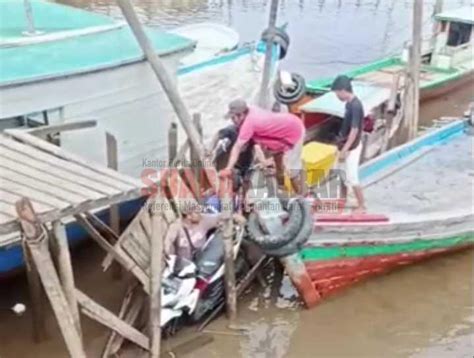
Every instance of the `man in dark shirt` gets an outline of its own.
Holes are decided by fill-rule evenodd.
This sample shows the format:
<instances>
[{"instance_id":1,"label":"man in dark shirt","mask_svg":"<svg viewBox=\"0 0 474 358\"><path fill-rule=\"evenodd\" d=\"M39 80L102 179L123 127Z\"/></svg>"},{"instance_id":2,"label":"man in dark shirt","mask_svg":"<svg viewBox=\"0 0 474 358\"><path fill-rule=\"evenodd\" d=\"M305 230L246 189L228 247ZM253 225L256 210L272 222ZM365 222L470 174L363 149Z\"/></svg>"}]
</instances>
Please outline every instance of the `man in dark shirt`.
<instances>
[{"instance_id":1,"label":"man in dark shirt","mask_svg":"<svg viewBox=\"0 0 474 358\"><path fill-rule=\"evenodd\" d=\"M346 103L345 108L345 112L338 138L339 160L344 163L345 171L345 182L343 188L342 196L346 198L348 186L352 188L357 199L358 205L355 211L361 213L365 211L365 203L363 194L359 179L359 165L362 148L361 138L364 115L363 106L360 100L354 94L352 89L351 80L346 76L338 76L334 81L331 88L335 93L338 99Z\"/></svg>"}]
</instances>

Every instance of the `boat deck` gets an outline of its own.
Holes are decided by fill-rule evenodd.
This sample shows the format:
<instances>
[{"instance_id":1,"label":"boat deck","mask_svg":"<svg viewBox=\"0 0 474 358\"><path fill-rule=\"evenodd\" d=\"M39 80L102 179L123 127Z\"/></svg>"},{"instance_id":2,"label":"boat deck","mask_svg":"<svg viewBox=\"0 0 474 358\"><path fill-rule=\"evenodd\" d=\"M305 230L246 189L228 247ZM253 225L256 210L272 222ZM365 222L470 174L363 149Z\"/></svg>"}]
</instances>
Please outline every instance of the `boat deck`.
<instances>
[{"instance_id":1,"label":"boat deck","mask_svg":"<svg viewBox=\"0 0 474 358\"><path fill-rule=\"evenodd\" d=\"M365 191L367 205L371 212L390 216L392 220L402 219L407 216L413 216L459 212L472 212L474 175L473 152L473 137L464 135L449 142L433 148L415 161L393 174L369 186Z\"/></svg>"}]
</instances>

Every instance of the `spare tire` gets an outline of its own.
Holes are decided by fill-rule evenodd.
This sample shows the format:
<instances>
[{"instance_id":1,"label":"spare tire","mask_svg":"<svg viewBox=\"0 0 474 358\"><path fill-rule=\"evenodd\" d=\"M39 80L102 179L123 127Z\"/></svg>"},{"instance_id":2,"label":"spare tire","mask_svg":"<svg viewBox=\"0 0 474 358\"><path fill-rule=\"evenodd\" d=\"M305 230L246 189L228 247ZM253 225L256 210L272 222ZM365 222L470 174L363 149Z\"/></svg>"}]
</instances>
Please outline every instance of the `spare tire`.
<instances>
[{"instance_id":1,"label":"spare tire","mask_svg":"<svg viewBox=\"0 0 474 358\"><path fill-rule=\"evenodd\" d=\"M279 103L286 104L291 104L297 102L305 95L306 91L306 86L305 79L300 75L292 72L291 76L292 80L295 85L293 88L286 88L281 84L280 80L276 80L274 87L274 96Z\"/></svg>"},{"instance_id":2,"label":"spare tire","mask_svg":"<svg viewBox=\"0 0 474 358\"><path fill-rule=\"evenodd\" d=\"M303 206L304 215L303 216L303 221L301 229L297 235L294 240L283 246L275 249L265 250L264 251L267 255L277 257L283 257L291 255L300 251L303 246L307 241L311 235L313 231L313 225L312 210L310 202L305 202Z\"/></svg>"},{"instance_id":3,"label":"spare tire","mask_svg":"<svg viewBox=\"0 0 474 358\"><path fill-rule=\"evenodd\" d=\"M248 240L258 245L263 251L277 249L284 246L293 240L300 230L303 223L304 209L304 204L301 198L289 203L289 218L284 227L284 232L277 234L270 234L266 232L261 228L257 214L253 211L250 215L247 222L247 226Z\"/></svg>"},{"instance_id":4,"label":"spare tire","mask_svg":"<svg viewBox=\"0 0 474 358\"><path fill-rule=\"evenodd\" d=\"M261 39L262 41L266 42L269 40L278 45L280 49L279 58L281 60L285 58L290 44L290 39L288 34L284 30L279 28L275 28L274 30L267 29L262 32Z\"/></svg>"}]
</instances>

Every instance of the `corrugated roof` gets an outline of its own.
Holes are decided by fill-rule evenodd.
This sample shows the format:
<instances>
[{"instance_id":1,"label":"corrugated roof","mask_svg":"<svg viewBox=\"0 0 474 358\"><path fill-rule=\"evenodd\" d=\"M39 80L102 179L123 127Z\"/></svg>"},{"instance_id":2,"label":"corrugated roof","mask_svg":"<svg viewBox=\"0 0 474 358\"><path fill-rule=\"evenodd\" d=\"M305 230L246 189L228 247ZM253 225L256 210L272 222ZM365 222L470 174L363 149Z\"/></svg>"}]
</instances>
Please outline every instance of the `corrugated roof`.
<instances>
[{"instance_id":1,"label":"corrugated roof","mask_svg":"<svg viewBox=\"0 0 474 358\"><path fill-rule=\"evenodd\" d=\"M385 87L378 86L360 81L354 81L352 84L354 93L361 101L363 105L364 111L367 115L371 110L389 99L390 93L390 89ZM300 108L302 111L310 113L324 113L335 116L343 117L345 112L345 103L339 100L336 96L334 92L329 92L309 102Z\"/></svg>"},{"instance_id":2,"label":"corrugated roof","mask_svg":"<svg viewBox=\"0 0 474 358\"><path fill-rule=\"evenodd\" d=\"M44 223L123 201L134 199L141 196L141 189L144 185L141 181L124 175L105 167L90 162L49 143L19 130L11 130L4 134L0 134L0 234L7 234L19 230L15 204L22 196L30 199L39 218Z\"/></svg>"},{"instance_id":3,"label":"corrugated roof","mask_svg":"<svg viewBox=\"0 0 474 358\"><path fill-rule=\"evenodd\" d=\"M439 21L453 21L470 24L474 24L474 6L465 6L465 7L444 11L435 15L435 19Z\"/></svg>"}]
</instances>

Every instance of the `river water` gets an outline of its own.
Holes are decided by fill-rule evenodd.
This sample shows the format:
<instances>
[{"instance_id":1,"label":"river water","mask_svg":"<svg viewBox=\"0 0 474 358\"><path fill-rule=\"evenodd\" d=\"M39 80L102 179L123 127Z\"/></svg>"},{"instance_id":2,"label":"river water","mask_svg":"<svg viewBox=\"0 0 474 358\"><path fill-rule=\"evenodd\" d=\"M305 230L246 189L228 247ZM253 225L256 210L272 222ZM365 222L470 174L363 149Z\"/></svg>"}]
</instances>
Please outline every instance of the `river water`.
<instances>
[{"instance_id":1,"label":"river water","mask_svg":"<svg viewBox=\"0 0 474 358\"><path fill-rule=\"evenodd\" d=\"M306 311L292 299L293 291L285 279L275 298L268 289L250 294L239 301L239 320L249 328L242 334L225 330L226 320L221 318L209 326L215 341L186 356L195 358L220 357L290 358L323 357L470 357L474 356L473 250L433 260L367 281L328 300L312 311ZM288 22L292 41L289 53L283 64L285 68L302 74L308 79L317 76L329 76L350 68L397 52L410 35L411 0L280 0L279 23ZM238 30L243 41L254 40L265 27L268 11L267 0L135 0L135 5L143 22L166 29L183 24L201 21L213 21L230 25ZM0 284L0 358L25 357L44 358L67 356L55 319L49 314L47 325L50 339L38 345L30 343L30 311L21 317L16 317L3 308L18 300L28 304L24 276L19 276ZM97 300L116 312L125 284L110 279L110 275L101 273L99 268L103 253L91 244L74 253L74 266L78 286L86 292L92 292ZM459 115L473 99L474 87L473 83L433 102L424 104L421 110L422 123L428 126L435 117ZM105 331L99 324L83 318L84 338L90 357L98 357L106 335ZM112 0L61 0L60 2L120 18L120 13ZM431 27L430 16L434 1L424 1L425 18L424 25L427 35ZM447 0L444 8L456 7L471 1ZM165 348L176 344L174 340L164 342Z\"/></svg>"}]
</instances>

